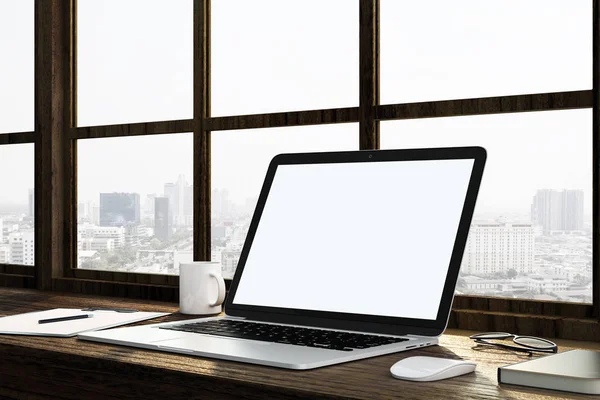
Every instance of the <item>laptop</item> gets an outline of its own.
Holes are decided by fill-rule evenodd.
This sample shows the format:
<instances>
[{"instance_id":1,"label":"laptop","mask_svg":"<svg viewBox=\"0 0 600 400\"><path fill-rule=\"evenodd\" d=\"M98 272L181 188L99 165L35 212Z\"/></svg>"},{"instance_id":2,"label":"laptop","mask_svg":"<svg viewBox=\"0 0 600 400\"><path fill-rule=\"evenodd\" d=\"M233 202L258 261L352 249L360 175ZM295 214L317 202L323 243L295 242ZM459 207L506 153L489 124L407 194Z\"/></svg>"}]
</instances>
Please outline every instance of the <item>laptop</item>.
<instances>
[{"instance_id":1,"label":"laptop","mask_svg":"<svg viewBox=\"0 0 600 400\"><path fill-rule=\"evenodd\" d=\"M485 149L478 147L291 154L280 154L271 161L266 176L224 307L224 316L106 330L79 334L79 339L292 369L310 369L437 344L447 324L462 257L486 159Z\"/></svg>"}]
</instances>

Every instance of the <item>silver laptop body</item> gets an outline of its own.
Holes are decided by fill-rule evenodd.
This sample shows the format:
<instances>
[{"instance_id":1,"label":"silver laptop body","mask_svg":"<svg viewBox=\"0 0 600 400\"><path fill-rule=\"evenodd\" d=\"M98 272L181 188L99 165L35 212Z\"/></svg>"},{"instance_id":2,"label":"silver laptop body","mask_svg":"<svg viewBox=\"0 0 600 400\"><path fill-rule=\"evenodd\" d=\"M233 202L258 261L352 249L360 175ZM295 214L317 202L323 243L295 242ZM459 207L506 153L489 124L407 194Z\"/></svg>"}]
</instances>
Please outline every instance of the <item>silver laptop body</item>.
<instances>
[{"instance_id":1,"label":"silver laptop body","mask_svg":"<svg viewBox=\"0 0 600 400\"><path fill-rule=\"evenodd\" d=\"M225 305L225 316L105 330L80 334L78 339L293 369L309 369L437 344L446 326L465 245L486 158L485 150L478 147L291 154L277 155L270 164ZM344 332L371 336L370 342L384 343L361 348L324 348L318 343L291 344L182 331L182 325L201 323L222 324L222 320L244 322L270 328L274 325L332 331L341 337Z\"/></svg>"},{"instance_id":2,"label":"silver laptop body","mask_svg":"<svg viewBox=\"0 0 600 400\"><path fill-rule=\"evenodd\" d=\"M79 339L94 341L197 356L258 364L289 369L309 369L407 350L414 348L433 345L438 343L437 337L401 336L410 339L405 342L364 349L359 349L349 352L286 344L240 339L236 339L200 334L165 330L158 328L181 324L181 322L157 324L85 333L78 335ZM200 318L202 319L186 320L185 323L202 322L212 319Z\"/></svg>"}]
</instances>

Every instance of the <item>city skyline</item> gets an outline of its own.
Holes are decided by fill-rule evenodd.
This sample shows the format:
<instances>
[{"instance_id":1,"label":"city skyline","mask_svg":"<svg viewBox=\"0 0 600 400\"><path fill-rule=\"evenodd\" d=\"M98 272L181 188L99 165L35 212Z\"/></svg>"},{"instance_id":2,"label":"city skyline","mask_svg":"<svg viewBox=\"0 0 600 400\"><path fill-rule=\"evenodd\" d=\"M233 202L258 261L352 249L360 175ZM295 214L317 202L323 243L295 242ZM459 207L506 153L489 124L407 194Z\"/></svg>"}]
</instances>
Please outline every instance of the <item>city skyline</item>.
<instances>
[{"instance_id":1,"label":"city skyline","mask_svg":"<svg viewBox=\"0 0 600 400\"><path fill-rule=\"evenodd\" d=\"M458 293L550 300L591 302L591 221L569 222L564 224L565 219L582 218L583 191L538 189L530 200L531 214L525 217L509 213L475 214L466 246L457 287ZM182 219L176 223L170 222L170 197L153 197L155 214L151 213L148 203L142 207L139 194L131 193L99 193L112 201L102 211L97 207L98 216L90 218L88 205L79 216L77 261L81 268L149 273L178 274L179 262L193 261L193 232L188 220ZM247 198L243 206L231 202L226 190L214 190L211 224L212 238L212 259L221 263L224 278L231 279L237 266L252 214L255 198ZM0 215L0 261L33 265L34 251L33 219L24 212L15 216ZM164 183L165 192L174 185L171 180ZM185 179L180 175L175 181L187 186ZM551 201L537 201L540 196Z\"/></svg>"},{"instance_id":2,"label":"city skyline","mask_svg":"<svg viewBox=\"0 0 600 400\"><path fill-rule=\"evenodd\" d=\"M147 204L142 203L156 197L167 197L165 190L157 192L149 193L138 192L131 190L126 191L116 191L98 192L95 198L84 201L79 200L78 205L92 204L99 207L102 194L135 194L140 196L140 209L147 208ZM0 214L13 211L15 207L19 208L22 214L33 217L31 213L34 199L33 194L33 188L27 188L26 202L4 203L0 201ZM227 201L238 207L247 207L250 203L255 204L258 199L259 192L258 191L253 195L249 195L241 200L236 201L230 198L231 193L228 188L214 188L211 190L213 197L215 194L224 193L227 197ZM563 188L559 189L539 188L533 191L532 197L535 202L535 197L541 192L547 191L554 192L580 192L582 198L586 198L583 194L583 190L579 189ZM533 205L531 201L528 205L524 205L518 210L506 210L506 214L528 214L531 218L533 223ZM163 183L164 189L169 185L173 185L178 180L184 182L185 185L191 188L184 174L180 174L177 180ZM481 216L490 213L501 215L502 212L486 210L482 212L473 214ZM583 216L584 224L593 216L589 213L584 211L579 217Z\"/></svg>"}]
</instances>

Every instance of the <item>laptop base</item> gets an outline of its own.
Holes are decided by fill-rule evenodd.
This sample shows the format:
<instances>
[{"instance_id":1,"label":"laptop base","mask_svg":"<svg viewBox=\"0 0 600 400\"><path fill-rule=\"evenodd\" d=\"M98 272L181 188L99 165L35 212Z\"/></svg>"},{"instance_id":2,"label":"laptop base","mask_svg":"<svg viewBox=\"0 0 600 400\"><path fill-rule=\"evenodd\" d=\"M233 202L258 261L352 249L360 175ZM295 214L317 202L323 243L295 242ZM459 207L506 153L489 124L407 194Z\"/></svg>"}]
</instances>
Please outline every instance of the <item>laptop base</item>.
<instances>
[{"instance_id":1,"label":"laptop base","mask_svg":"<svg viewBox=\"0 0 600 400\"><path fill-rule=\"evenodd\" d=\"M366 349L357 349L350 352L276 343L211 336L202 334L181 332L162 329L157 327L211 320L216 318L200 319L122 328L79 334L78 339L117 345L121 345L188 355L249 363L296 370L306 370L336 364L438 344L438 339L434 337L420 337L406 336L409 340L399 343L384 345Z\"/></svg>"}]
</instances>

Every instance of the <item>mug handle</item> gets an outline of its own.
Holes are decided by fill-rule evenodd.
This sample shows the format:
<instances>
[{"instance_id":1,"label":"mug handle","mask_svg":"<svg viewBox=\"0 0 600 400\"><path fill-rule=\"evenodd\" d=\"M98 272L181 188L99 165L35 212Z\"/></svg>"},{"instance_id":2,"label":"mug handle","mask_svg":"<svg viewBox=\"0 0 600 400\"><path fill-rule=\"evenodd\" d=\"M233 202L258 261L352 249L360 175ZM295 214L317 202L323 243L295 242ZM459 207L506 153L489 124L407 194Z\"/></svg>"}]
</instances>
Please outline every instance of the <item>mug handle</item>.
<instances>
[{"instance_id":1,"label":"mug handle","mask_svg":"<svg viewBox=\"0 0 600 400\"><path fill-rule=\"evenodd\" d=\"M225 289L225 285L223 277L212 272L210 272L209 275L210 277L215 278L218 284L218 293L217 298L214 302L208 303L212 307L217 306L222 304L224 300L226 291Z\"/></svg>"}]
</instances>

